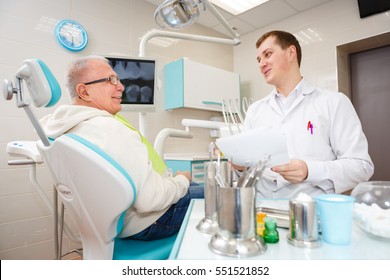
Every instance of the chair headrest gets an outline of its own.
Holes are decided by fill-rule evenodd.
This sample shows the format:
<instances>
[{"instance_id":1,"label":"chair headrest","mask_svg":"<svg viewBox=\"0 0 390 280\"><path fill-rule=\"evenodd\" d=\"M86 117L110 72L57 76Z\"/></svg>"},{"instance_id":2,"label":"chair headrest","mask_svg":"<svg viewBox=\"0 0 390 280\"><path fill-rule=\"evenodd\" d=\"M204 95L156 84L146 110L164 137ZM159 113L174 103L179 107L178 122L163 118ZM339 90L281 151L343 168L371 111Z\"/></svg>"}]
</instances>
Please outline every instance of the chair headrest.
<instances>
[{"instance_id":1,"label":"chair headrest","mask_svg":"<svg viewBox=\"0 0 390 280\"><path fill-rule=\"evenodd\" d=\"M58 82L46 64L42 60L38 59L28 59L23 61L23 64L16 74L16 77L25 80L31 96L33 102L35 106L40 107L44 106L49 107L55 105L59 100L61 96L61 90L60 86Z\"/></svg>"}]
</instances>

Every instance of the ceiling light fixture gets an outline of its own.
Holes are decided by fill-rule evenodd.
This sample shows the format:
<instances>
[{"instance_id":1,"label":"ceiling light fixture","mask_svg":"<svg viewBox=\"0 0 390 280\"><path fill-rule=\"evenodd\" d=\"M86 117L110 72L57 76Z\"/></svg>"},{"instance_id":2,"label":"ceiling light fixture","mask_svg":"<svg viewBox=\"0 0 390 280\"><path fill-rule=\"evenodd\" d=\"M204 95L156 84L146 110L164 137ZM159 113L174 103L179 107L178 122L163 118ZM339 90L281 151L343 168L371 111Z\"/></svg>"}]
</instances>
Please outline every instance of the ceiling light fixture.
<instances>
[{"instance_id":1,"label":"ceiling light fixture","mask_svg":"<svg viewBox=\"0 0 390 280\"><path fill-rule=\"evenodd\" d=\"M270 1L268 0L239 0L241 1L233 0L210 0L213 4L221 8L234 15L238 15L247 11L266 2Z\"/></svg>"}]
</instances>

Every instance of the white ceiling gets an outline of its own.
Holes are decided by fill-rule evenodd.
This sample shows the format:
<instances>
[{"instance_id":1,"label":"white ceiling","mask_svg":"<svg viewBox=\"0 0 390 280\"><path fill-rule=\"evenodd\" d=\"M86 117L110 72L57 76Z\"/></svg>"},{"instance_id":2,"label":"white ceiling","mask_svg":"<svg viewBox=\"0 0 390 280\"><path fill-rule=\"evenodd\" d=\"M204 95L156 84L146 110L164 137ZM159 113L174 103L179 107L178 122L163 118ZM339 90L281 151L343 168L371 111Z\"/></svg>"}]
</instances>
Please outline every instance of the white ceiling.
<instances>
[{"instance_id":1,"label":"white ceiling","mask_svg":"<svg viewBox=\"0 0 390 280\"><path fill-rule=\"evenodd\" d=\"M242 35L294 15L334 0L269 0L269 1L248 11L237 16L235 16L217 7L218 10L229 23L233 27L237 28L237 32ZM210 12L205 12L201 11L198 23L211 28L223 34L228 34L224 27L219 22ZM157 6L164 2L164 0L143 0Z\"/></svg>"}]
</instances>

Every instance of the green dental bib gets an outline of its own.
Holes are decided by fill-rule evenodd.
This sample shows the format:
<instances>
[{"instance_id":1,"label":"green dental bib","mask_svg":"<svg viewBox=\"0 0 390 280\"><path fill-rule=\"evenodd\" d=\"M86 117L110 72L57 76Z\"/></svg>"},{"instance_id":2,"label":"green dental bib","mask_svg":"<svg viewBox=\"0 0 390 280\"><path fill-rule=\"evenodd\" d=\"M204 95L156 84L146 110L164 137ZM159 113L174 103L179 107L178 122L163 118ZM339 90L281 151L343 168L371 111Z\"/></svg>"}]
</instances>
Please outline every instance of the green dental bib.
<instances>
[{"instance_id":1,"label":"green dental bib","mask_svg":"<svg viewBox=\"0 0 390 280\"><path fill-rule=\"evenodd\" d=\"M167 167L164 162L147 139L122 116L118 114L117 114L113 116L119 121L125 125L132 130L137 132L140 136L142 140L142 143L146 146L148 153L149 160L152 162L153 169L158 173L161 174L167 169Z\"/></svg>"}]
</instances>

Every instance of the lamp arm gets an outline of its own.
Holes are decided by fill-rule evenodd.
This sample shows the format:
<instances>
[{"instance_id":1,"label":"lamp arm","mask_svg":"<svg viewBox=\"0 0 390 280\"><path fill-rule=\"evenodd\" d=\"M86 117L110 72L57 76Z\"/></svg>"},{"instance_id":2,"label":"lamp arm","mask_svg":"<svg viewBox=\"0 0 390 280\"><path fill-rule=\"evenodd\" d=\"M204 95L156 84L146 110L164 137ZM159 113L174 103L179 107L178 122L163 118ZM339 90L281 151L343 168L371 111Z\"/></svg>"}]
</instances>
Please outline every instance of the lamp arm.
<instances>
[{"instance_id":1,"label":"lamp arm","mask_svg":"<svg viewBox=\"0 0 390 280\"><path fill-rule=\"evenodd\" d=\"M232 45L237 45L241 42L239 38L230 39L222 38L207 36L192 34L183 33L167 31L156 30L152 30L145 34L142 38L140 43L139 52L140 57L145 57L145 48L147 43L151 38L156 37L164 37L181 39L195 41L207 42L212 43Z\"/></svg>"},{"instance_id":2,"label":"lamp arm","mask_svg":"<svg viewBox=\"0 0 390 280\"><path fill-rule=\"evenodd\" d=\"M238 40L239 40L240 35L236 32L234 30L232 27L220 13L215 7L212 3L209 2L209 0L198 0L201 2L205 5L206 9L208 8L209 10L220 22L231 35L234 38Z\"/></svg>"}]
</instances>

